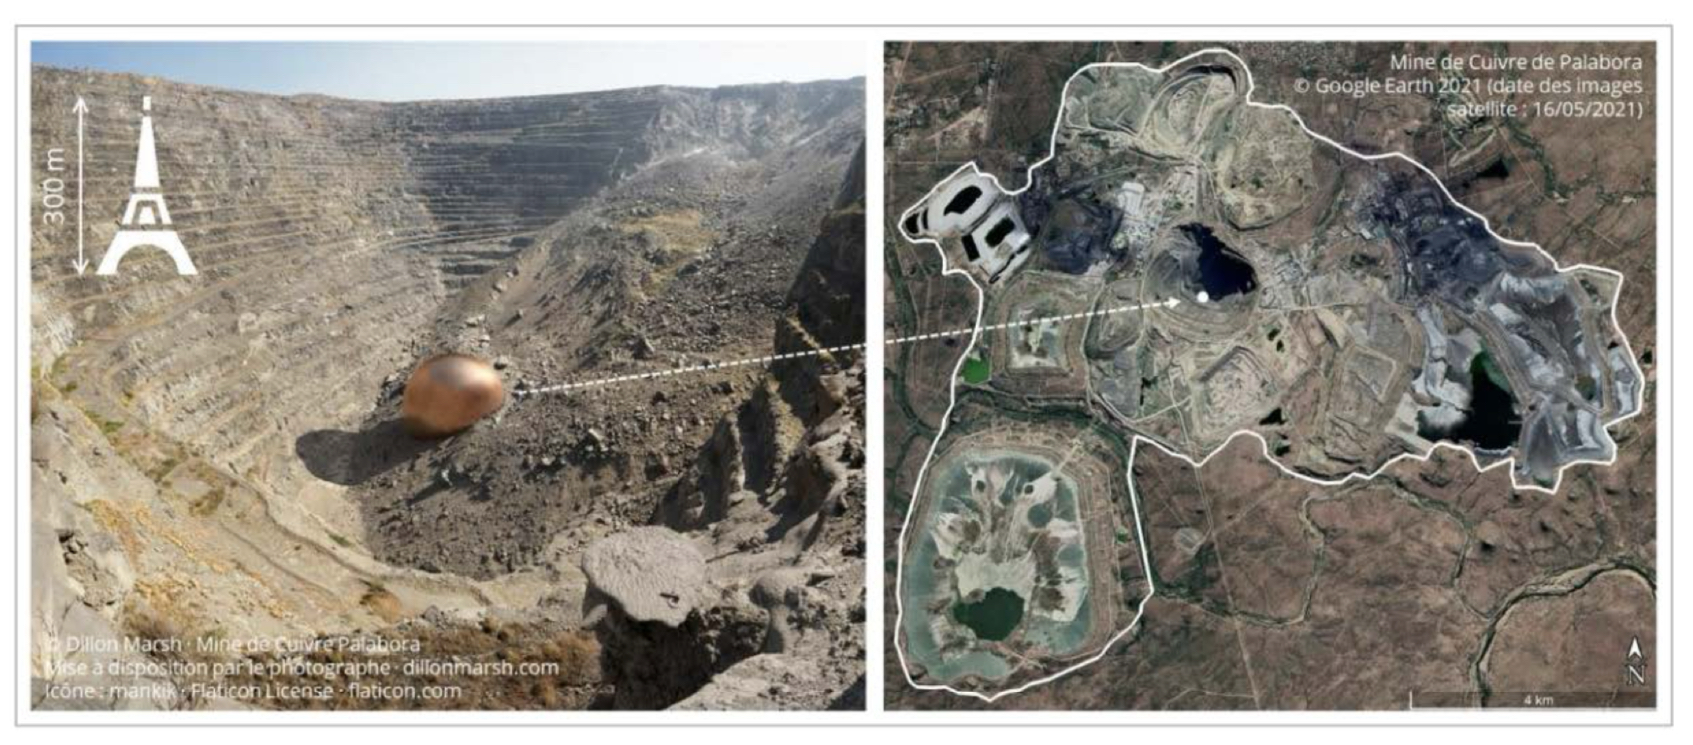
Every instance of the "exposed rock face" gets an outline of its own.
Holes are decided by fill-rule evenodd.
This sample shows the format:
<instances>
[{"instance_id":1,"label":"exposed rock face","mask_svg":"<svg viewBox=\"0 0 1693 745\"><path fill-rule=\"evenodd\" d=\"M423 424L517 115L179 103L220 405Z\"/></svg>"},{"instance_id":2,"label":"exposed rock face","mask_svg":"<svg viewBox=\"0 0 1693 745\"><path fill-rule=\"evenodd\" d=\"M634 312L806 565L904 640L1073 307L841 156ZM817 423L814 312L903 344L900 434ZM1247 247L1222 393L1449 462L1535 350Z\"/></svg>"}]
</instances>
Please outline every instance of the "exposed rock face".
<instances>
[{"instance_id":1,"label":"exposed rock face","mask_svg":"<svg viewBox=\"0 0 1693 745\"><path fill-rule=\"evenodd\" d=\"M856 352L807 356L775 366L758 381L737 409L719 418L708 440L649 517L658 526L635 528L589 547L584 565L598 592L611 597L603 610L590 611L616 693L605 706L657 705L700 710L731 708L862 708L864 587L863 360ZM785 353L857 344L863 337L863 166L854 165L787 295L787 313L776 323L776 351ZM695 566L685 534L714 558L705 564L691 612L681 608L683 577Z\"/></svg>"},{"instance_id":2,"label":"exposed rock face","mask_svg":"<svg viewBox=\"0 0 1693 745\"><path fill-rule=\"evenodd\" d=\"M824 709L861 710L865 707L862 679L847 690L833 696L819 696L816 687L810 683L823 673L815 661L789 655L759 654L737 663L716 676L704 688L669 708L676 710L706 711L752 709L820 710Z\"/></svg>"},{"instance_id":3,"label":"exposed rock face","mask_svg":"<svg viewBox=\"0 0 1693 745\"><path fill-rule=\"evenodd\" d=\"M541 637L578 632L588 588L582 552L596 541L647 523L724 416L770 383L755 367L577 394L513 399L464 433L430 444L405 437L398 424L405 373L432 353L459 350L492 360L506 390L766 353L770 326L793 309L787 297L862 133L863 81L692 90L665 87L562 96L398 104L247 94L130 76L35 68L31 87L36 149L74 144L76 95L88 99L88 246L104 246L127 197L140 96L152 95L162 179L174 222L202 274L178 279L162 255L136 251L115 278L78 277L70 268L75 236L35 220L32 267L34 602L35 672L39 688L57 681L55 644L70 635L326 636L376 628L445 635L494 617L545 623L500 645L552 645ZM600 705L660 707L688 696L720 671L764 649L772 614L748 598L746 584L797 551L716 560L692 605L665 615L616 608L595 626L606 669L569 675L572 694L532 705L583 706L593 688ZM812 556L839 577L822 584L862 609L862 570ZM643 681L624 660L689 661L676 681ZM725 544L703 530L685 539L712 554L753 551L775 537ZM843 610L832 615L830 660L862 640ZM773 494L759 494L740 509L770 515ZM236 705L165 698L150 705ZM779 480L785 460L769 460L767 482Z\"/></svg>"},{"instance_id":4,"label":"exposed rock face","mask_svg":"<svg viewBox=\"0 0 1693 745\"><path fill-rule=\"evenodd\" d=\"M137 474L120 466L108 471L103 467L110 451L96 452L86 460L69 451L72 446L65 430L85 424L79 420L67 422L65 408L54 405L38 413L32 433L34 474L31 491L31 560L34 573L31 584L31 633L32 705L47 705L50 687L73 687L98 682L76 666L135 662L136 654L72 649L69 640L118 641L123 634L114 610L135 587L134 567L114 535L103 530L97 521L103 502L76 496L78 490L97 483L144 488ZM110 696L61 704L83 708L152 708L169 705L169 701L136 701Z\"/></svg>"},{"instance_id":5,"label":"exposed rock face","mask_svg":"<svg viewBox=\"0 0 1693 745\"><path fill-rule=\"evenodd\" d=\"M747 705L807 708L862 705L862 637L849 631L863 619L864 494L863 354L854 352L810 355L778 363L735 413L720 420L710 440L656 510L653 519L681 530L708 533L720 553L741 552L731 561L713 567L712 576L740 576L734 586L767 615L761 653L726 670L677 708L713 708ZM863 341L863 176L861 164L849 172L788 295L788 314L777 324L775 340L779 354L852 345Z\"/></svg>"},{"instance_id":6,"label":"exposed rock face","mask_svg":"<svg viewBox=\"0 0 1693 745\"><path fill-rule=\"evenodd\" d=\"M731 592L714 604L696 609L675 627L658 621L638 621L612 605L594 628L604 652L601 659L613 691L597 705L620 709L661 709L692 694L738 662L759 652L763 644L765 625L760 610Z\"/></svg>"},{"instance_id":7,"label":"exposed rock face","mask_svg":"<svg viewBox=\"0 0 1693 745\"><path fill-rule=\"evenodd\" d=\"M74 233L34 221L32 354L44 371L75 343L83 342L54 383L90 385L81 370L99 370L100 382L128 414L175 441L203 448L239 472L257 468L289 488L303 475L289 444L315 425L347 424L370 409L370 393L386 375L416 363L417 345L432 343L430 322L457 291L498 267L503 271L545 229L617 183L657 169L642 191L679 194L682 201L702 202L732 188L716 181L731 176L761 177L796 203L824 200L852 148L851 138L827 154L828 137L801 154L783 146L835 126L849 139L861 128L862 84L855 82L701 90L658 87L600 93L490 100L381 104L309 96L277 97L171 83L149 78L37 67L32 81L33 139L41 148L74 146L76 96L88 99L88 246L105 246L128 195L140 98L152 95L161 171L175 226L204 276L194 281L174 281L162 254L136 253L118 277L93 281L73 273ZM806 209L758 195L722 193L751 218L769 225L784 212L805 212L778 232L809 236L822 203ZM777 165L742 174L680 167L695 159L743 165L770 154L810 157L827 176ZM519 308L521 301L470 336L477 341Z\"/></svg>"},{"instance_id":8,"label":"exposed rock face","mask_svg":"<svg viewBox=\"0 0 1693 745\"><path fill-rule=\"evenodd\" d=\"M847 93L836 91L790 129L773 113L762 150L743 150L733 137L712 147L662 159L600 193L536 237L505 271L485 276L453 298L421 345L430 349L467 349L508 358L502 373L517 398L491 421L355 487L355 499L375 553L391 563L486 578L580 552L595 537L644 523L720 418L763 382L751 366L562 393L526 394L554 383L596 379L768 355L770 330L791 306L788 297L858 144L861 109L842 105ZM431 489L435 474L450 466L465 471L451 488ZM391 417L385 405L366 419L367 430Z\"/></svg>"}]
</instances>

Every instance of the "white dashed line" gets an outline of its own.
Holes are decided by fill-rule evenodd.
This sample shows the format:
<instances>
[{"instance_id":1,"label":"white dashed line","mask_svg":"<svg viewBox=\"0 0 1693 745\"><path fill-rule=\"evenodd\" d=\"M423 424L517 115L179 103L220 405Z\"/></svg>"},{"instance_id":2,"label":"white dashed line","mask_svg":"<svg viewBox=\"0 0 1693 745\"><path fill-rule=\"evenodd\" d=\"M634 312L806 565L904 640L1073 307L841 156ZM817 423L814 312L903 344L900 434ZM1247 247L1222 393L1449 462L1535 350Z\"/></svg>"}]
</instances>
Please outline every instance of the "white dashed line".
<instances>
[{"instance_id":1,"label":"white dashed line","mask_svg":"<svg viewBox=\"0 0 1693 745\"><path fill-rule=\"evenodd\" d=\"M863 350L867 346L864 342L817 349L710 363L543 386L515 391L514 395L520 399L536 395L574 391L649 380L664 377L714 371L727 368L769 364L774 362ZM1101 317L1155 307L1172 307L1180 302L1174 298L1163 302L1133 305L1002 323L981 327L980 331L993 331L1042 323L1062 322L1090 317ZM971 327L887 339L884 343L891 346L956 337L969 336L978 329Z\"/></svg>"}]
</instances>

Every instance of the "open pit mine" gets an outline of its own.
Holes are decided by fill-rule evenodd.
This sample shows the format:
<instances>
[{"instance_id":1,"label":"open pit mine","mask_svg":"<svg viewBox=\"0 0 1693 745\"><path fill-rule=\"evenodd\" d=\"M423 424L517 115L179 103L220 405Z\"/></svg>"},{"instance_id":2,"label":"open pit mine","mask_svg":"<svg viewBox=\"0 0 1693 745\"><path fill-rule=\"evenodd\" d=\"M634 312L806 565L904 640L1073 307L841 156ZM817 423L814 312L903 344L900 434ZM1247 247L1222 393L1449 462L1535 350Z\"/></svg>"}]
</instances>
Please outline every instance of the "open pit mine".
<instances>
[{"instance_id":1,"label":"open pit mine","mask_svg":"<svg viewBox=\"0 0 1693 745\"><path fill-rule=\"evenodd\" d=\"M79 262L75 229L34 216L31 255L31 662L35 708L861 708L864 694L863 357L853 346L864 341L863 80L695 89L663 87L520 98L393 103L243 93L141 77L36 66L30 79L32 152L74 152L83 99L87 266ZM131 245L111 274L94 270L122 230L162 230L166 222L193 261L187 274L163 245ZM790 352L783 361L637 379L628 376ZM157 173L137 167L143 120ZM170 211L125 213L140 193ZM35 181L65 175L34 157ZM612 378L623 382L562 389L558 384Z\"/></svg>"},{"instance_id":2,"label":"open pit mine","mask_svg":"<svg viewBox=\"0 0 1693 745\"><path fill-rule=\"evenodd\" d=\"M1368 481L1398 462L1420 463L1445 450L1462 451L1477 469L1506 468L1512 489L1555 495L1567 467L1612 464L1618 449L1611 428L1641 411L1643 374L1613 314L1623 275L1588 265L1563 267L1534 244L1505 240L1453 199L1431 172L1402 156L1367 157L1314 135L1290 110L1256 103L1245 63L1226 51L1193 54L1165 68L1115 63L1084 67L1067 81L1050 153L1015 191L967 163L902 212L897 223L907 239L927 243L979 293L977 326L1005 331L973 335L947 397L946 429L928 454L901 548L899 658L912 684L995 699L1089 666L1141 624L1158 573L1134 482L1144 471L1135 454L1159 451L1198 466L1243 437L1284 475L1317 489ZM1180 573L1165 569L1163 592L1180 592ZM1201 541L1178 537L1193 557Z\"/></svg>"}]
</instances>

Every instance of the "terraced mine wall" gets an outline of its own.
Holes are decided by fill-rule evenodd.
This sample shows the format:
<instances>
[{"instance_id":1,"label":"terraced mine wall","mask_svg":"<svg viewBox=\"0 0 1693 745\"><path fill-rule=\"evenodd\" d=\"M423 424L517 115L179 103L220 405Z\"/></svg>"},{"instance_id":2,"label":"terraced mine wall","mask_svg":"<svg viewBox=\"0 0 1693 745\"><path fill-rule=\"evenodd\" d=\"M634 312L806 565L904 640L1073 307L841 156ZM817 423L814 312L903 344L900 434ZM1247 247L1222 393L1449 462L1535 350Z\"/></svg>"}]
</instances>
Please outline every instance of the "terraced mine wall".
<instances>
[{"instance_id":1,"label":"terraced mine wall","mask_svg":"<svg viewBox=\"0 0 1693 745\"><path fill-rule=\"evenodd\" d=\"M130 191L142 96L151 96L163 185L172 220L203 276L178 280L162 252L140 249L125 260L120 277L78 277L70 263L75 254L74 222L52 227L35 214L32 265L35 369L58 385L79 387L96 414L114 423L140 417L145 427L192 446L238 473L289 479L275 472L299 422L357 418L384 377L410 358L409 342L451 294L526 246L530 236L622 177L658 159L704 148L749 152L761 146L760 132L807 116L807 104L833 93L829 84L727 88L710 91L656 87L611 92L485 100L383 104L310 96L282 97L219 90L140 77L36 67L31 91L36 149L61 148L74 164L78 95L90 105L85 124L87 251L95 262L110 240ZM34 158L35 181L68 174L47 172L45 157ZM75 344L73 360L60 359Z\"/></svg>"},{"instance_id":2,"label":"terraced mine wall","mask_svg":"<svg viewBox=\"0 0 1693 745\"><path fill-rule=\"evenodd\" d=\"M793 492L742 500L734 531L710 556L792 534L791 547L713 565L733 584L812 558L805 590L783 590L788 574L765 581L761 602L737 584L686 648L704 664L659 696L637 695L655 682L601 669L599 646L635 643L582 617L588 582L578 564L584 548L642 522L743 394L777 385L743 370L597 396L532 398L447 441L419 442L388 421L399 382L421 357L445 347L485 354L501 369L509 388L646 364L769 352L771 326L783 351L859 341L862 324L862 171L854 208L830 203L863 132L863 81L698 89L654 88L559 96L391 104L232 92L138 77L36 67L32 79L32 180L65 182L71 208L55 222L39 197L32 217L32 677L39 706L53 687L110 681L65 671L65 661L162 662L118 647L112 655L68 652L64 639L319 638L373 630L426 643L430 656L505 647L564 660L563 672L520 689L463 678L477 707L666 706L724 674L723 686L699 690L696 706L752 705L741 677L807 680L806 693L783 692L781 706L826 706L862 678L862 550L862 386L862 367L810 358L789 392L809 434L758 460L794 463ZM150 98L162 193L199 276L180 277L163 250L138 247L111 277L76 272L75 173L78 96L84 98L86 258L97 265L131 195L144 97ZM149 680L174 693L151 702L102 701L99 705L200 706L176 679ZM772 632L719 641L713 623ZM783 610L789 597L814 609L802 615ZM587 457L570 443L597 442Z\"/></svg>"}]
</instances>

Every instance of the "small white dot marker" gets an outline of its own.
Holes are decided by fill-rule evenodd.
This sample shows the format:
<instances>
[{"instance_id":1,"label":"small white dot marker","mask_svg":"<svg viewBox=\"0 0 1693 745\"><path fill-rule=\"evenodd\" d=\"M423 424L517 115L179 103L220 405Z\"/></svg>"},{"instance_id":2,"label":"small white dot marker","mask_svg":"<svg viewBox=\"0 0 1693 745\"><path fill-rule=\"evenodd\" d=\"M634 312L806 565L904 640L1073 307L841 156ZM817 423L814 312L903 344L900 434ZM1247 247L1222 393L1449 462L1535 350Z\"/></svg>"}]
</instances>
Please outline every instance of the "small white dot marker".
<instances>
[{"instance_id":1,"label":"small white dot marker","mask_svg":"<svg viewBox=\"0 0 1693 745\"><path fill-rule=\"evenodd\" d=\"M1199 291L1196 296L1196 302L1202 304L1208 303L1209 299L1209 295L1207 291Z\"/></svg>"}]
</instances>

